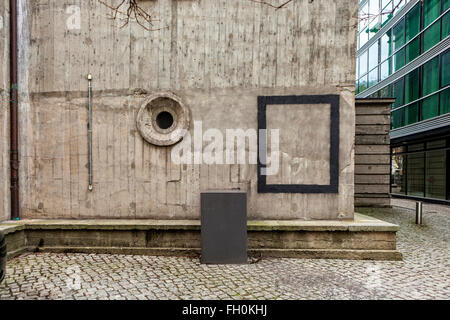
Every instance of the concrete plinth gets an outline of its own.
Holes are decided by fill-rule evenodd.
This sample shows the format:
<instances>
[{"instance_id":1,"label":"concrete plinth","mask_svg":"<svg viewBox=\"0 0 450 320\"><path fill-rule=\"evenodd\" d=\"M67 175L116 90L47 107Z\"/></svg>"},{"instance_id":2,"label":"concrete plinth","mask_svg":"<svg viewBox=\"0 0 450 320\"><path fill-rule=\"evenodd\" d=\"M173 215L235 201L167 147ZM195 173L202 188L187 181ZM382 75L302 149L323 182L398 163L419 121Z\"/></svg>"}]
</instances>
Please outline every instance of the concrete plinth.
<instances>
[{"instance_id":1,"label":"concrete plinth","mask_svg":"<svg viewBox=\"0 0 450 320\"><path fill-rule=\"evenodd\" d=\"M106 253L198 256L200 252L200 221L196 220L44 220L40 219L0 223L0 228L6 235L9 258L26 251L61 252ZM356 213L355 219L346 221L252 220L247 222L248 248L249 256L270 257L323 258L386 260L402 260L402 255L396 248L396 232L399 226Z\"/></svg>"}]
</instances>

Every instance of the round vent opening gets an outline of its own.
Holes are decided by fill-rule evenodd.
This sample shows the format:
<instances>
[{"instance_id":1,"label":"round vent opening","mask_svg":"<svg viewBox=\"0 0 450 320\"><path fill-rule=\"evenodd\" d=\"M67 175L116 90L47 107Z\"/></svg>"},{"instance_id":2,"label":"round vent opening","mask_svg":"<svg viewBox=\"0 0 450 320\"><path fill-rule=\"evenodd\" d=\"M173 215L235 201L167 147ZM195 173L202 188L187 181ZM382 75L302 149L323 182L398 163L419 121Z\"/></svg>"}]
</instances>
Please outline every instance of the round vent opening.
<instances>
[{"instance_id":1,"label":"round vent opening","mask_svg":"<svg viewBox=\"0 0 450 320\"><path fill-rule=\"evenodd\" d=\"M167 129L171 127L173 125L174 121L173 117L170 112L164 111L158 114L156 118L156 124L162 129Z\"/></svg>"},{"instance_id":2,"label":"round vent opening","mask_svg":"<svg viewBox=\"0 0 450 320\"><path fill-rule=\"evenodd\" d=\"M140 109L136 120L137 128L142 137L148 142L154 145L161 146L170 146L180 141L186 133L189 128L190 122L190 109L183 103L181 99L172 93L167 92L152 95L146 99Z\"/></svg>"}]
</instances>

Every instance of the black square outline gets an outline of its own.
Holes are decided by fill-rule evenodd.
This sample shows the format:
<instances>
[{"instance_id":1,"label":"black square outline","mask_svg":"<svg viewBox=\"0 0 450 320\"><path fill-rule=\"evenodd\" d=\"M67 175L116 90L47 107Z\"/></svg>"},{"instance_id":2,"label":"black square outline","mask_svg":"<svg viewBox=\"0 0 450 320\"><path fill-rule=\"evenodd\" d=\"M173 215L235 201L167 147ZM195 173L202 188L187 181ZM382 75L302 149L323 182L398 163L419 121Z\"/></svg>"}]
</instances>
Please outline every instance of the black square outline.
<instances>
[{"instance_id":1,"label":"black square outline","mask_svg":"<svg viewBox=\"0 0 450 320\"><path fill-rule=\"evenodd\" d=\"M258 96L258 163L257 167L258 193L338 193L339 177L339 95L303 95L299 96L293 95L287 96ZM259 129L267 129L266 109L269 104L283 105L296 104L330 104L330 185L296 184L274 184L268 185L266 182L266 175L261 175L261 169L266 166L260 162L260 138Z\"/></svg>"}]
</instances>

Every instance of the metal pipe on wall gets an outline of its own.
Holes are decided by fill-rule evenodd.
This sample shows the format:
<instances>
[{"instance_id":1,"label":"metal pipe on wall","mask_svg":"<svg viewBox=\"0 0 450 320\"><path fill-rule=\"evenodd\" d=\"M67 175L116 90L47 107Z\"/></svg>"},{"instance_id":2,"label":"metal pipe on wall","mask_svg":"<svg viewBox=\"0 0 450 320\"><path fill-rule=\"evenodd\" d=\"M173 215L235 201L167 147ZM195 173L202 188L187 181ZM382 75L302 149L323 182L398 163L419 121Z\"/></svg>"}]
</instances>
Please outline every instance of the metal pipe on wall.
<instances>
[{"instance_id":1,"label":"metal pipe on wall","mask_svg":"<svg viewBox=\"0 0 450 320\"><path fill-rule=\"evenodd\" d=\"M18 50L17 13L17 0L10 0L9 5L10 3L10 160L11 208L11 219L15 220L19 219L19 158L18 151L19 153L18 140Z\"/></svg>"},{"instance_id":2,"label":"metal pipe on wall","mask_svg":"<svg viewBox=\"0 0 450 320\"><path fill-rule=\"evenodd\" d=\"M89 191L93 191L93 184L92 163L92 87L91 83L92 79L92 75L90 73L88 76L88 82L89 102L89 112L88 129L89 149Z\"/></svg>"}]
</instances>

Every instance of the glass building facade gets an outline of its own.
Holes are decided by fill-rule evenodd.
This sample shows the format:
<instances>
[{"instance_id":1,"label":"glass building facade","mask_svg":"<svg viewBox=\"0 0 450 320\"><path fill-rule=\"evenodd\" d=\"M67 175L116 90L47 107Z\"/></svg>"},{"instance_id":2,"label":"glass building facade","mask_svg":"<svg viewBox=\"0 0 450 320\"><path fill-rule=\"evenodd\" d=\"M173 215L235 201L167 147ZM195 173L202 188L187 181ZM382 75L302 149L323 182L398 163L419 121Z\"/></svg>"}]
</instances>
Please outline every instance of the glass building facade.
<instances>
[{"instance_id":1,"label":"glass building facade","mask_svg":"<svg viewBox=\"0 0 450 320\"><path fill-rule=\"evenodd\" d=\"M391 195L398 196L444 201L450 200L447 184L448 176L448 156L450 125L450 0L363 0L359 2L360 20L358 27L358 46L356 66L356 94L358 98L380 98L391 97L396 99L391 110Z\"/></svg>"}]
</instances>

